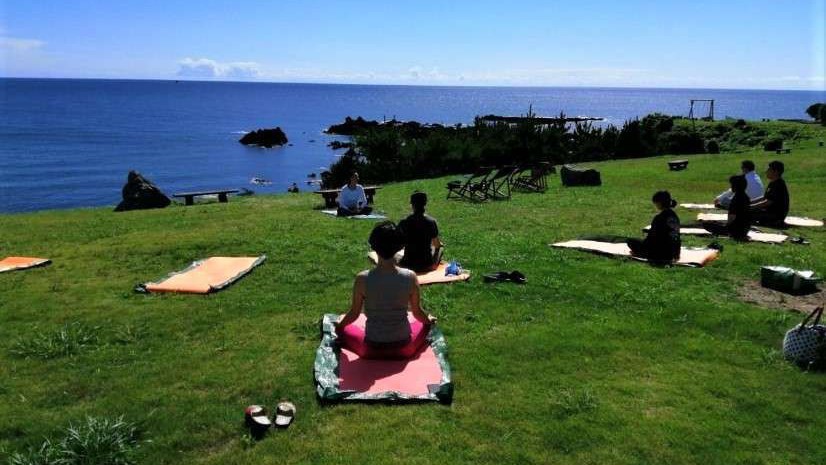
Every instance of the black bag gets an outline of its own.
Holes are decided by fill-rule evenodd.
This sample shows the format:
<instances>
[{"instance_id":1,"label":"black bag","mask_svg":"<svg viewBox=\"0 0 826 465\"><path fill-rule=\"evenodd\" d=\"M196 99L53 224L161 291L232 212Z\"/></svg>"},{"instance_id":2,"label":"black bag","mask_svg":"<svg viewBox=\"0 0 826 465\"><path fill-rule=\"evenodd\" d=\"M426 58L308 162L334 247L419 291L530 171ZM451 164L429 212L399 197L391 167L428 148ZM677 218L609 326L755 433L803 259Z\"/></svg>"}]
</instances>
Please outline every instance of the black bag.
<instances>
[{"instance_id":1,"label":"black bag","mask_svg":"<svg viewBox=\"0 0 826 465\"><path fill-rule=\"evenodd\" d=\"M564 165L562 168L560 173L563 185L568 186L601 186L601 180L600 173L593 169L581 169L571 165Z\"/></svg>"}]
</instances>

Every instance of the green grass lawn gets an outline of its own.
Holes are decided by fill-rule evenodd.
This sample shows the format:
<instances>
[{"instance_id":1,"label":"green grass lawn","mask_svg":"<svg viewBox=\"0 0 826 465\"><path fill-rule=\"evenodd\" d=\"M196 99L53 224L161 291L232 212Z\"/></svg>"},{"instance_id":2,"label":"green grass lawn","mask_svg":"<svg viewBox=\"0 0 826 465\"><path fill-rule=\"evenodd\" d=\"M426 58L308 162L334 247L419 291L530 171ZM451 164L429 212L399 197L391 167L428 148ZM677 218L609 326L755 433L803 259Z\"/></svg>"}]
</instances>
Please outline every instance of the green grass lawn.
<instances>
[{"instance_id":1,"label":"green grass lawn","mask_svg":"<svg viewBox=\"0 0 826 465\"><path fill-rule=\"evenodd\" d=\"M437 316L448 341L456 391L453 405L380 406L362 405L321 406L316 401L312 372L321 314L347 310L354 273L367 267L367 236L374 223L333 219L316 211L320 199L312 194L237 198L228 203L121 213L102 208L0 216L0 255L46 256L54 261L49 267L0 275L0 458L38 445L86 416L123 417L140 425L144 440L137 456L145 464L441 463L668 464L826 464L826 417L819 411L826 393L826 375L803 372L783 361L779 349L784 332L799 321L802 315L757 307L737 300L738 283L758 279L760 265L775 264L826 272L826 230L796 229L812 241L810 246L725 243L721 258L704 269L664 268L548 247L548 243L589 234L638 235L654 214L649 198L655 190L669 189L678 201L709 202L747 156L763 168L776 155L756 152L691 156L688 171L668 172L665 157L594 164L602 171L603 188L563 188L555 176L546 194L515 194L512 200L477 204L444 200L446 178L387 185L377 196L377 207L397 221L407 211L407 196L416 188L431 194L430 212L438 219L449 258L456 258L476 275L469 283L426 287L423 292L425 307ZM210 296L144 295L133 292L134 284L158 278L208 255L268 255L265 263L232 287ZM811 139L784 156L794 215L826 217L826 150ZM254 444L247 440L241 419L245 405L259 402L272 407L281 399L290 399L299 407L295 425ZM77 322L90 340L72 354L47 358L14 355L20 340L48 335ZM482 283L482 273L517 269L527 274L527 286ZM709 239L684 237L686 245L708 245ZM692 222L695 212L677 210L684 222Z\"/></svg>"}]
</instances>

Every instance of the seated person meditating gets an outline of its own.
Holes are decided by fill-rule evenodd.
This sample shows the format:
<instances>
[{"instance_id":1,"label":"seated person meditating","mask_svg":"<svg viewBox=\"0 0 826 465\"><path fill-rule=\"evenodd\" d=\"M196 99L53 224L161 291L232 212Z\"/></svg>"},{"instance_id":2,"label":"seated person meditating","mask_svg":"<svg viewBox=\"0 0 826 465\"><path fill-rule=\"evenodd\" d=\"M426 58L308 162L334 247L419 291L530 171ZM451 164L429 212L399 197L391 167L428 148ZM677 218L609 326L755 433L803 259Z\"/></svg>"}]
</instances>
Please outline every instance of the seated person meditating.
<instances>
[{"instance_id":1,"label":"seated person meditating","mask_svg":"<svg viewBox=\"0 0 826 465\"><path fill-rule=\"evenodd\" d=\"M651 262L662 263L668 263L679 259L681 246L680 231L680 221L673 209L678 204L671 197L669 191L657 191L651 199L658 213L653 219L648 234L644 240L630 239L627 242L633 256L647 259Z\"/></svg>"},{"instance_id":2,"label":"seated person meditating","mask_svg":"<svg viewBox=\"0 0 826 465\"><path fill-rule=\"evenodd\" d=\"M747 180L745 176L741 175L735 175L730 178L731 191L733 194L728 206L728 217L725 225L709 222L703 224L704 228L716 235L727 235L736 240L748 240L748 232L750 231L752 222L749 197L747 193Z\"/></svg>"},{"instance_id":3,"label":"seated person meditating","mask_svg":"<svg viewBox=\"0 0 826 465\"><path fill-rule=\"evenodd\" d=\"M401 267L409 269L419 273L435 270L441 261L443 251L436 222L431 216L424 214L428 199L426 194L422 192L414 192L409 199L413 213L399 223L399 228L403 235L406 244L403 257L399 263Z\"/></svg>"},{"instance_id":4,"label":"seated person meditating","mask_svg":"<svg viewBox=\"0 0 826 465\"><path fill-rule=\"evenodd\" d=\"M430 327L436 320L423 311L420 304L420 290L416 274L412 271L396 266L394 255L404 247L403 235L391 221L376 226L370 234L369 243L378 256L378 264L372 269L359 273L354 281L351 309L337 322L336 331L343 346L365 358L408 358L424 345ZM363 311L367 317L364 330L352 324ZM411 323L408 319L409 310L416 321Z\"/></svg>"},{"instance_id":5,"label":"seated person meditating","mask_svg":"<svg viewBox=\"0 0 826 465\"><path fill-rule=\"evenodd\" d=\"M745 192L750 201L755 201L762 197L764 188L762 181L756 172L754 162L750 160L744 160L741 164L741 171L746 180L747 184ZM733 191L730 189L716 197L714 203L715 207L723 209L728 209L730 203L734 195Z\"/></svg>"},{"instance_id":6,"label":"seated person meditating","mask_svg":"<svg viewBox=\"0 0 826 465\"><path fill-rule=\"evenodd\" d=\"M359 184L359 176L357 172L353 172L350 177L348 184L341 188L338 198L338 216L368 215L372 212L372 208L367 205L367 201L363 186Z\"/></svg>"},{"instance_id":7,"label":"seated person meditating","mask_svg":"<svg viewBox=\"0 0 826 465\"><path fill-rule=\"evenodd\" d=\"M779 161L773 161L769 163L766 173L767 178L770 181L763 196L763 198L751 204L751 210L754 223L766 226L775 227L784 227L785 219L788 214L790 203L790 199L787 186L782 176L784 172L784 164Z\"/></svg>"}]
</instances>

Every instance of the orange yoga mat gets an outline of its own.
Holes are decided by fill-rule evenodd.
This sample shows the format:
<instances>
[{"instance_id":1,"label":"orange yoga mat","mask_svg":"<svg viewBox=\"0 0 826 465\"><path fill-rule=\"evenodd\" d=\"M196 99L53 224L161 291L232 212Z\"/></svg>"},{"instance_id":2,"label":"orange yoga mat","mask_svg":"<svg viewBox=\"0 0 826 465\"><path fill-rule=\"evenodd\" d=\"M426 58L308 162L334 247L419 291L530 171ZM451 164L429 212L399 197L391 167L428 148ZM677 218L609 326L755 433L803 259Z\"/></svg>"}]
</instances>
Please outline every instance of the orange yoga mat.
<instances>
[{"instance_id":1,"label":"orange yoga mat","mask_svg":"<svg viewBox=\"0 0 826 465\"><path fill-rule=\"evenodd\" d=\"M8 257L0 261L0 272L22 270L48 264L52 261L45 258L25 257Z\"/></svg>"},{"instance_id":2,"label":"orange yoga mat","mask_svg":"<svg viewBox=\"0 0 826 465\"><path fill-rule=\"evenodd\" d=\"M606 255L630 257L642 261L647 260L636 257L632 257L630 248L624 243L613 243L597 241L583 240L574 240L565 242L551 244L552 247L565 248L569 248L597 253ZM680 255L680 259L674 265L697 267L702 267L719 257L719 251L715 249L700 249L688 248L682 247Z\"/></svg>"},{"instance_id":3,"label":"orange yoga mat","mask_svg":"<svg viewBox=\"0 0 826 465\"><path fill-rule=\"evenodd\" d=\"M173 273L161 281L146 283L138 286L139 291L155 293L167 292L205 294L223 289L244 276L265 260L267 256L263 255L258 257L212 257L195 262L187 268L179 272Z\"/></svg>"},{"instance_id":4,"label":"orange yoga mat","mask_svg":"<svg viewBox=\"0 0 826 465\"><path fill-rule=\"evenodd\" d=\"M417 278L420 285L436 284L441 283L448 283L460 281L465 281L470 279L470 273L468 270L464 270L458 275L445 275L445 271L448 265L446 262L442 261L439 265L437 269L429 272L417 274ZM374 251L368 252L368 257L375 265L378 261L378 254ZM403 251L397 254L396 258L398 262L403 256Z\"/></svg>"}]
</instances>

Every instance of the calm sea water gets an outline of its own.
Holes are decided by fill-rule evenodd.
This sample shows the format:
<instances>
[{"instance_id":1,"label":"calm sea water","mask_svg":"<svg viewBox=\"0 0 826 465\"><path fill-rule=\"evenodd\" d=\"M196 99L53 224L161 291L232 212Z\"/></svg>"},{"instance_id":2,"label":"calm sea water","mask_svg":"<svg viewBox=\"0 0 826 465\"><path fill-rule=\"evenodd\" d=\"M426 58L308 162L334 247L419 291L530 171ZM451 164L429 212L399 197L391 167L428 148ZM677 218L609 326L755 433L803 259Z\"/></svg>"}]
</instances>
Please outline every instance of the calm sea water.
<instances>
[{"instance_id":1,"label":"calm sea water","mask_svg":"<svg viewBox=\"0 0 826 465\"><path fill-rule=\"evenodd\" d=\"M186 190L247 187L261 193L282 192L294 181L307 190L307 174L320 171L336 160L335 153L325 145L334 138L322 134L323 129L349 115L374 119L393 118L446 123L471 122L477 114L524 114L530 105L540 115L568 114L606 117L608 123L621 124L624 120L656 111L672 114L687 114L690 98L715 98L717 115L751 119L805 117L804 109L813 102L826 100L824 92L786 91L582 88L474 88L153 81L0 79L0 211L7 212L117 204L128 171L136 168L168 194ZM293 145L272 149L247 148L236 141L247 130L278 126L282 127ZM274 181L270 187L252 186L249 180L256 175Z\"/></svg>"}]
</instances>

